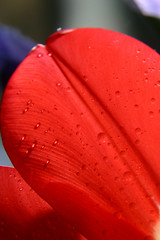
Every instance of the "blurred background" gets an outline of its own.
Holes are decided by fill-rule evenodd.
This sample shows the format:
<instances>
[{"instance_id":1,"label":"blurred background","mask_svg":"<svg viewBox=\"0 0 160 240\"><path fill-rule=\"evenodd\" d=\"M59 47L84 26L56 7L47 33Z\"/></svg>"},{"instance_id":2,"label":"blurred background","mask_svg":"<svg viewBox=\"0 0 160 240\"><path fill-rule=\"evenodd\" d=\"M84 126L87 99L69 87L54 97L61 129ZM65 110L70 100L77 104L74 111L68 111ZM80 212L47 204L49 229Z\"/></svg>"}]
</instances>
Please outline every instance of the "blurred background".
<instances>
[{"instance_id":1,"label":"blurred background","mask_svg":"<svg viewBox=\"0 0 160 240\"><path fill-rule=\"evenodd\" d=\"M1 98L6 84L10 76L16 67L25 56L31 47L38 43L43 43L44 45L47 37L59 28L66 29L66 28L89 27L99 27L114 30L131 36L143 41L158 52L160 52L160 24L159 15L154 14L154 9L160 13L160 4L156 5L156 0L152 1L152 0L135 1L129 0L22 0L13 0L15 1L6 0L0 2L0 100ZM11 164L3 148L1 140L0 141L0 165L11 166ZM149 5L149 11L153 6L153 10L151 14L143 10L144 6L140 6L135 2L146 2L153 2L154 6Z\"/></svg>"}]
</instances>

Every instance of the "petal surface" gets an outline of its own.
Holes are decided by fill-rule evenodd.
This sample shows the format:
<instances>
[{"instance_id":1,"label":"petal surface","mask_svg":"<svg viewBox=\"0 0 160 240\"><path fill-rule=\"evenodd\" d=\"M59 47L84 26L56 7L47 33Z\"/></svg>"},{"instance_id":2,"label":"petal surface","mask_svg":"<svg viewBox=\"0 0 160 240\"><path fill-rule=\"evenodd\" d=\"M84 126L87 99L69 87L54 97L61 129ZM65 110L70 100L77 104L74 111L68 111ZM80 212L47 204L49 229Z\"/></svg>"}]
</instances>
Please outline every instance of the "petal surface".
<instances>
[{"instance_id":1,"label":"petal surface","mask_svg":"<svg viewBox=\"0 0 160 240\"><path fill-rule=\"evenodd\" d=\"M18 172L14 168L8 167L0 167L0 226L0 239L5 240L26 240L31 239L36 240L45 239L47 240L52 239L59 240L63 239L64 240L68 239L77 240L82 240L86 239L79 235L81 234L76 233L75 229L65 222L65 220L50 206L35 193L30 187L22 178Z\"/></svg>"},{"instance_id":2,"label":"petal surface","mask_svg":"<svg viewBox=\"0 0 160 240\"><path fill-rule=\"evenodd\" d=\"M124 240L131 239L159 239L159 204L160 200L159 189L159 130L159 108L158 104L160 72L159 63L159 55L144 44L124 35L110 31L99 29L77 29L61 31L51 36L47 41L46 46L37 46L23 62L12 77L5 92L2 103L1 116L2 136L4 144L10 158L15 166L29 184L46 200L53 206L83 234L89 239L95 240L100 239Z\"/></svg>"}]
</instances>

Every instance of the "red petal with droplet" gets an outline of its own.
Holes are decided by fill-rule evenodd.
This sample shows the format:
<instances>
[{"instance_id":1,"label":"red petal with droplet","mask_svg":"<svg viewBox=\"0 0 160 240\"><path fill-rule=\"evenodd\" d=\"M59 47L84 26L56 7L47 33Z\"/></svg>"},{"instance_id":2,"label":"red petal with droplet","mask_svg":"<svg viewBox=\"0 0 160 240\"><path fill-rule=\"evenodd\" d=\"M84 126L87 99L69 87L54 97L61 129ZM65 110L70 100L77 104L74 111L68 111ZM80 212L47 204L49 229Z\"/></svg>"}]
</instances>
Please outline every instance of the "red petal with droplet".
<instances>
[{"instance_id":1,"label":"red petal with droplet","mask_svg":"<svg viewBox=\"0 0 160 240\"><path fill-rule=\"evenodd\" d=\"M23 176L41 196L54 206L82 233L90 239L110 239L122 240L159 238L159 205L160 199L158 186L159 182L158 163L159 149L157 148L159 141L158 129L159 129L158 101L160 72L159 67L159 55L148 47L134 39L115 32L99 29L77 29L59 32L51 36L47 41L47 48L39 46L31 52L14 74L9 83L3 98L1 115L2 133L4 145L13 163Z\"/></svg>"},{"instance_id":2,"label":"red petal with droplet","mask_svg":"<svg viewBox=\"0 0 160 240\"><path fill-rule=\"evenodd\" d=\"M14 168L6 167L0 167L0 226L0 240L12 240L16 239L19 240L26 240L30 239L39 240L43 239L71 240L80 240L84 239L80 234L76 233L75 229L65 222L65 220L50 206L33 191Z\"/></svg>"}]
</instances>

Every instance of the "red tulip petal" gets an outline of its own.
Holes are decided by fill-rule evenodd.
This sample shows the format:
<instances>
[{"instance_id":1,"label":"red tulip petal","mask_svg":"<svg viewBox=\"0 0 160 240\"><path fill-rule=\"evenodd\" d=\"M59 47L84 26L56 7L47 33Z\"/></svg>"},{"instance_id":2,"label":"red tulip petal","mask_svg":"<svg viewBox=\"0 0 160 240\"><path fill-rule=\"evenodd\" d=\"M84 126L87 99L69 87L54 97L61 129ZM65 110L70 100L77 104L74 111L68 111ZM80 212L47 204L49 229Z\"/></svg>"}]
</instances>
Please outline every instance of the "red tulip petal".
<instances>
[{"instance_id":1,"label":"red tulip petal","mask_svg":"<svg viewBox=\"0 0 160 240\"><path fill-rule=\"evenodd\" d=\"M158 122L158 113L151 120L147 114L148 99L152 92L158 99L158 79L160 75L158 65L159 55L143 44L122 34L100 29L80 29L60 32L50 37L47 42L48 51L43 47L37 47L24 61L10 80L3 98L1 115L2 133L4 145L15 166L40 195L59 210L80 231L90 239L110 239L114 240L141 239L152 237L158 240L159 226L159 206L160 198L157 184L159 180L157 159L158 154L157 143L154 145L150 140L149 136L158 141L159 137L155 128L159 129ZM150 144L150 152L144 144ZM156 151L152 162L150 156ZM155 103L154 108L159 106ZM145 75L149 77L148 82Z\"/></svg>"},{"instance_id":2,"label":"red tulip petal","mask_svg":"<svg viewBox=\"0 0 160 240\"><path fill-rule=\"evenodd\" d=\"M48 239L63 240L69 239L79 240L86 239L79 235L69 224L67 224L64 220L56 211L37 195L22 178L19 174L14 168L6 167L0 167L0 226L0 239L3 240L26 240L30 239L39 240L43 239L50 240Z\"/></svg>"}]
</instances>

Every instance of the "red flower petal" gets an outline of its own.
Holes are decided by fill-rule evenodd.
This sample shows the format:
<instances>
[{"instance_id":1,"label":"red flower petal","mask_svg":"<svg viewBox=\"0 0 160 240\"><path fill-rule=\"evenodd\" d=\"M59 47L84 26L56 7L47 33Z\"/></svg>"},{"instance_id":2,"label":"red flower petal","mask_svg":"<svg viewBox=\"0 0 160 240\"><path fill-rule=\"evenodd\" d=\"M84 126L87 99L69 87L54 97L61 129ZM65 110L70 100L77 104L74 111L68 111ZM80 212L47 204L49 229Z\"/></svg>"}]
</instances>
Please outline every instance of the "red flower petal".
<instances>
[{"instance_id":1,"label":"red flower petal","mask_svg":"<svg viewBox=\"0 0 160 240\"><path fill-rule=\"evenodd\" d=\"M150 238L159 239L159 206L160 198L157 184L159 183L158 165L159 147L159 116L158 101L160 73L159 68L159 55L143 44L127 36L110 31L99 29L80 29L59 32L50 37L47 42L47 48L39 46L26 58L11 79L3 98L1 116L2 120L2 134L4 145L15 166L40 195L59 210L78 230L91 239L107 239L125 240Z\"/></svg>"},{"instance_id":2,"label":"red flower petal","mask_svg":"<svg viewBox=\"0 0 160 240\"><path fill-rule=\"evenodd\" d=\"M32 239L36 240L45 239L49 240L50 239L64 240L69 239L80 240L85 239L77 233L70 225L66 223L62 217L51 207L35 193L21 177L18 173L14 168L4 167L0 167L0 225L0 239L3 240L25 240Z\"/></svg>"}]
</instances>

